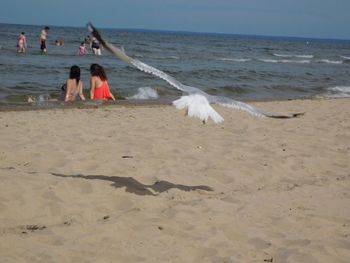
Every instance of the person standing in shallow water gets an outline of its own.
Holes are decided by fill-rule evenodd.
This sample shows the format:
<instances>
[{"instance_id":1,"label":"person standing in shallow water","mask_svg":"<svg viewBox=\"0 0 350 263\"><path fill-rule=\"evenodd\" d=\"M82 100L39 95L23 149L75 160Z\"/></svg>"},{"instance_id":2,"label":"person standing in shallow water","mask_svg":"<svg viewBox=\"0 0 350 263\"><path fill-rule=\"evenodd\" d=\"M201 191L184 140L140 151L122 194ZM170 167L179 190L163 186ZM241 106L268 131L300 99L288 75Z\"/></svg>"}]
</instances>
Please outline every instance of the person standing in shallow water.
<instances>
[{"instance_id":1,"label":"person standing in shallow water","mask_svg":"<svg viewBox=\"0 0 350 263\"><path fill-rule=\"evenodd\" d=\"M27 45L25 33L23 32L19 35L17 45L19 54L20 53L25 53Z\"/></svg>"},{"instance_id":2,"label":"person standing in shallow water","mask_svg":"<svg viewBox=\"0 0 350 263\"><path fill-rule=\"evenodd\" d=\"M78 51L78 55L82 56L83 55L88 53L86 47L85 42L82 42L79 47Z\"/></svg>"},{"instance_id":3,"label":"person standing in shallow water","mask_svg":"<svg viewBox=\"0 0 350 263\"><path fill-rule=\"evenodd\" d=\"M47 34L50 28L47 26L41 31L40 36L40 40L39 38L40 44L40 48L42 53L46 53L47 51L46 44Z\"/></svg>"},{"instance_id":4,"label":"person standing in shallow water","mask_svg":"<svg viewBox=\"0 0 350 263\"><path fill-rule=\"evenodd\" d=\"M113 95L110 91L109 86L107 80L107 76L105 72L103 67L98 64L92 64L90 68L91 77L90 80L90 97L91 99L110 100L108 99L115 101L115 97Z\"/></svg>"},{"instance_id":5,"label":"person standing in shallow water","mask_svg":"<svg viewBox=\"0 0 350 263\"><path fill-rule=\"evenodd\" d=\"M75 65L71 67L69 77L66 82L65 89L66 92L64 101L66 102L71 101L75 101L78 95L79 95L80 99L84 101L85 99L83 92L83 84L81 80L80 79L80 68Z\"/></svg>"},{"instance_id":6,"label":"person standing in shallow water","mask_svg":"<svg viewBox=\"0 0 350 263\"><path fill-rule=\"evenodd\" d=\"M96 38L94 37L92 40L91 47L93 51L94 55L101 55L101 49L100 44Z\"/></svg>"}]
</instances>

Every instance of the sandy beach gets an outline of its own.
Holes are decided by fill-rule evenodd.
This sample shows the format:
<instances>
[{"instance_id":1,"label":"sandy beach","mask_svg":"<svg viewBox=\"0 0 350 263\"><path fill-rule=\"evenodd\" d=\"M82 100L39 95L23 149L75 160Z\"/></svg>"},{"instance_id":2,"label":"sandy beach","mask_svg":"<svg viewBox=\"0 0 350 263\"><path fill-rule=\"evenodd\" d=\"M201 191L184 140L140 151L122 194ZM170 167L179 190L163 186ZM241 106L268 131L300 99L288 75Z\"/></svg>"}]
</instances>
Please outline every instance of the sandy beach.
<instances>
[{"instance_id":1,"label":"sandy beach","mask_svg":"<svg viewBox=\"0 0 350 263\"><path fill-rule=\"evenodd\" d=\"M0 117L0 262L7 263L38 262L52 263L73 262L219 262L224 263L249 262L348 263L350 258L350 98L260 102L252 103L259 108L282 113L305 112L304 116L293 119L258 118L241 111L214 106L226 121L218 126L211 121L204 125L200 120L187 117L184 111L178 111L171 105L113 106L83 109L74 108L25 111L1 111Z\"/></svg>"}]
</instances>

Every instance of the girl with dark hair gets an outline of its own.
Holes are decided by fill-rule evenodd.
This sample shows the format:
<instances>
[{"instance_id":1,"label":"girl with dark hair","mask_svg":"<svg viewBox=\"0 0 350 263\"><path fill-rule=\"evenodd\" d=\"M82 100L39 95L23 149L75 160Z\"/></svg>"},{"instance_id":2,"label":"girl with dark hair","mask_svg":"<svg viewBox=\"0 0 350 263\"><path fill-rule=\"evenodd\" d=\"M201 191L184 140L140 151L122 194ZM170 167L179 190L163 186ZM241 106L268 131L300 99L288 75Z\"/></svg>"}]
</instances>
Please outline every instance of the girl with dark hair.
<instances>
[{"instance_id":1,"label":"girl with dark hair","mask_svg":"<svg viewBox=\"0 0 350 263\"><path fill-rule=\"evenodd\" d=\"M106 100L110 99L114 101L115 101L115 98L111 92L110 93L109 86L107 80L107 76L102 66L98 64L92 64L90 68L91 75L90 82L90 98L93 99L99 99Z\"/></svg>"},{"instance_id":2,"label":"girl with dark hair","mask_svg":"<svg viewBox=\"0 0 350 263\"><path fill-rule=\"evenodd\" d=\"M72 66L70 70L69 79L67 79L66 83L65 92L66 90L65 98L65 102L70 101L74 101L78 95L80 95L79 96L81 100L85 100L85 98L83 92L83 85L81 80L80 79L80 69L78 66L74 65L75 66Z\"/></svg>"}]
</instances>

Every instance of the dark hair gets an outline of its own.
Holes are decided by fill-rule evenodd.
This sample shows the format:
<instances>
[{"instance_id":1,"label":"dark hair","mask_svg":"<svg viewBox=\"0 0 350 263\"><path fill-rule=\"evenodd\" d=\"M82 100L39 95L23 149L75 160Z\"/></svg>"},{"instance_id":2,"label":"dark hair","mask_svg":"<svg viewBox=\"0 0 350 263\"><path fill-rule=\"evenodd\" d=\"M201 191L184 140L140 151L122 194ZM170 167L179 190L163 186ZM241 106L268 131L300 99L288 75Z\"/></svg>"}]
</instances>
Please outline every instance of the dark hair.
<instances>
[{"instance_id":1,"label":"dark hair","mask_svg":"<svg viewBox=\"0 0 350 263\"><path fill-rule=\"evenodd\" d=\"M21 32L22 35L25 35L25 32Z\"/></svg>"},{"instance_id":2,"label":"dark hair","mask_svg":"<svg viewBox=\"0 0 350 263\"><path fill-rule=\"evenodd\" d=\"M75 79L77 84L79 83L80 79L80 70L79 66L75 65L73 65L70 70L70 73L69 78L71 79Z\"/></svg>"},{"instance_id":3,"label":"dark hair","mask_svg":"<svg viewBox=\"0 0 350 263\"><path fill-rule=\"evenodd\" d=\"M47 26L46 25L44 29L46 30L48 30L51 29Z\"/></svg>"},{"instance_id":4,"label":"dark hair","mask_svg":"<svg viewBox=\"0 0 350 263\"><path fill-rule=\"evenodd\" d=\"M81 42L81 45L84 45L85 43L86 42Z\"/></svg>"},{"instance_id":5,"label":"dark hair","mask_svg":"<svg viewBox=\"0 0 350 263\"><path fill-rule=\"evenodd\" d=\"M96 76L101 77L99 78L103 81L108 80L108 79L103 67L101 65L97 64L92 64L90 67L90 71L92 76Z\"/></svg>"}]
</instances>

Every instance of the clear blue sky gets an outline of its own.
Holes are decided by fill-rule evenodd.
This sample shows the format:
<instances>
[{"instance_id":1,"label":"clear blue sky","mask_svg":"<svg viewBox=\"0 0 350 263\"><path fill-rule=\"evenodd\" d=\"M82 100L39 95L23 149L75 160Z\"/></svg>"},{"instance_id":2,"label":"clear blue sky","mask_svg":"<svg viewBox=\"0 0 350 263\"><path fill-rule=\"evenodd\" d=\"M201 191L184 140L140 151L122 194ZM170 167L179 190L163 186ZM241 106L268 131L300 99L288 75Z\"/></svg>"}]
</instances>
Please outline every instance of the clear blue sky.
<instances>
[{"instance_id":1,"label":"clear blue sky","mask_svg":"<svg viewBox=\"0 0 350 263\"><path fill-rule=\"evenodd\" d=\"M289 36L350 39L350 0L3 0L0 9L0 22L5 23L74 26L84 26L89 20L98 27L119 28L133 28L203 32Z\"/></svg>"}]
</instances>

